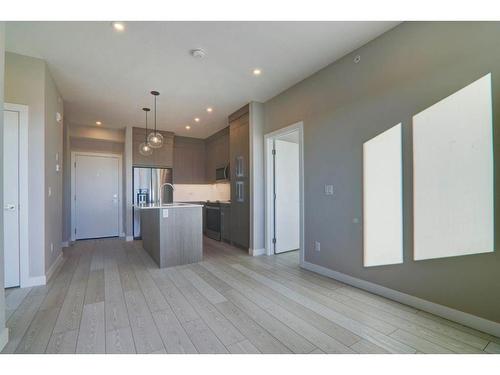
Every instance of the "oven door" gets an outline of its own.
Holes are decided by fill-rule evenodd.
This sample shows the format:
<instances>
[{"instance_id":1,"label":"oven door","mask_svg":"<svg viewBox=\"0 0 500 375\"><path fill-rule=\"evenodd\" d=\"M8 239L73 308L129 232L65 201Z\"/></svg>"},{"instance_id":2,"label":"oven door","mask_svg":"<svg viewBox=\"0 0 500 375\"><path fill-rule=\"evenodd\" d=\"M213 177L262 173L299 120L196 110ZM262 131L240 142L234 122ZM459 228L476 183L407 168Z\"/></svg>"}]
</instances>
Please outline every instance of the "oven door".
<instances>
[{"instance_id":1,"label":"oven door","mask_svg":"<svg viewBox=\"0 0 500 375\"><path fill-rule=\"evenodd\" d=\"M221 239L221 226L220 207L206 205L206 235L210 238L220 241Z\"/></svg>"}]
</instances>

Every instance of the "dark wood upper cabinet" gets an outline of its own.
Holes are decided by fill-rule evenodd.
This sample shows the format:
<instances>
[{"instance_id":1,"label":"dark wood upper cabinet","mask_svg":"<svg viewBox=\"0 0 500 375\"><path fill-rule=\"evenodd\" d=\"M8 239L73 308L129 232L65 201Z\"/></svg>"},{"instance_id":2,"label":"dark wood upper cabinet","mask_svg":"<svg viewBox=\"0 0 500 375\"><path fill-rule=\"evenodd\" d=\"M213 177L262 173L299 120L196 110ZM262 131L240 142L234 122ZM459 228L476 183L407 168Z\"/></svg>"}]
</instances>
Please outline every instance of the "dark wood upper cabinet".
<instances>
[{"instance_id":1,"label":"dark wood upper cabinet","mask_svg":"<svg viewBox=\"0 0 500 375\"><path fill-rule=\"evenodd\" d=\"M164 143L162 147L154 150L152 155L148 156L144 156L139 153L139 147L142 142L144 142L146 134L146 129L142 128L134 127L132 133L132 141L133 145L132 158L132 164L135 166L151 167L166 168L173 168L173 149L174 133L164 131L160 131L164 138ZM149 128L148 133L151 131Z\"/></svg>"},{"instance_id":2,"label":"dark wood upper cabinet","mask_svg":"<svg viewBox=\"0 0 500 375\"><path fill-rule=\"evenodd\" d=\"M226 167L229 163L229 127L227 127L209 137L205 140L206 150L206 159L205 163L206 173L206 183L216 183L216 169Z\"/></svg>"},{"instance_id":3,"label":"dark wood upper cabinet","mask_svg":"<svg viewBox=\"0 0 500 375\"><path fill-rule=\"evenodd\" d=\"M201 139L186 137L174 136L174 158L173 181L177 184L201 184L206 183L206 167L205 169L207 155L205 141Z\"/></svg>"}]
</instances>

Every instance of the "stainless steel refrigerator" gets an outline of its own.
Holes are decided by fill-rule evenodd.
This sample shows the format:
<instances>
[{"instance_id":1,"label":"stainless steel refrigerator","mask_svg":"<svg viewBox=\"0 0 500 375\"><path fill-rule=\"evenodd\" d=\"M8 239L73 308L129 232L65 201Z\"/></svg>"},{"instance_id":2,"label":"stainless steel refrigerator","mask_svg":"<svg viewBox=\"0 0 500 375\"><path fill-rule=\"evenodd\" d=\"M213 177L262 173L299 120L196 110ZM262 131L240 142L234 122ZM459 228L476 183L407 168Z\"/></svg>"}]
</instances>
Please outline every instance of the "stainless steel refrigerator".
<instances>
[{"instance_id":1,"label":"stainless steel refrigerator","mask_svg":"<svg viewBox=\"0 0 500 375\"><path fill-rule=\"evenodd\" d=\"M162 188L163 183L172 183L172 169L166 168L133 167L133 234L135 239L141 239L140 218L140 206L148 204L160 204L161 194L163 194L163 203L173 202L173 192L171 188L167 186Z\"/></svg>"}]
</instances>

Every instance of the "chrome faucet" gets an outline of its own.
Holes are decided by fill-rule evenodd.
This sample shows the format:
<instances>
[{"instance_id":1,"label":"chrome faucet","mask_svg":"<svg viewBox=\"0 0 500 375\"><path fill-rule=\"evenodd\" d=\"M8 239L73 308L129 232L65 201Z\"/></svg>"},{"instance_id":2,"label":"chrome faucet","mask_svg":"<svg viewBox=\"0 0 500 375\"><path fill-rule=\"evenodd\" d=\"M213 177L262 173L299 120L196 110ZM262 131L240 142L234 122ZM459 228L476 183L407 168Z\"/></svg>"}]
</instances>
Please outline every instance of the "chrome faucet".
<instances>
[{"instance_id":1,"label":"chrome faucet","mask_svg":"<svg viewBox=\"0 0 500 375\"><path fill-rule=\"evenodd\" d=\"M161 185L160 190L160 206L164 205L163 204L163 199L164 187L167 186L169 186L173 189L171 190L175 190L175 188L173 184L169 183L165 183Z\"/></svg>"}]
</instances>

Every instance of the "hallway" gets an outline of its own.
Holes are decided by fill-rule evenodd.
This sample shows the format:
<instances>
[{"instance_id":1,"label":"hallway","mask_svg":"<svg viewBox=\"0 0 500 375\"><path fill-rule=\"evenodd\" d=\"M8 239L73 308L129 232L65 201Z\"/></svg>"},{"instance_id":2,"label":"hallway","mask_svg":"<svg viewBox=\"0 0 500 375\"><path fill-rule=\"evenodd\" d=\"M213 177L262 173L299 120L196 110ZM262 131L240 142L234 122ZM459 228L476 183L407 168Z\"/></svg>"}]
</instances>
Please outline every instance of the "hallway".
<instances>
[{"instance_id":1,"label":"hallway","mask_svg":"<svg viewBox=\"0 0 500 375\"><path fill-rule=\"evenodd\" d=\"M221 242L205 239L203 262L160 270L142 249L140 241L128 242L117 239L80 241L65 251L65 262L47 286L6 290L7 324L10 330L10 340L3 353L282 353L480 353L500 351L500 339L298 268L298 251L273 256L248 257L244 251Z\"/></svg>"}]
</instances>

